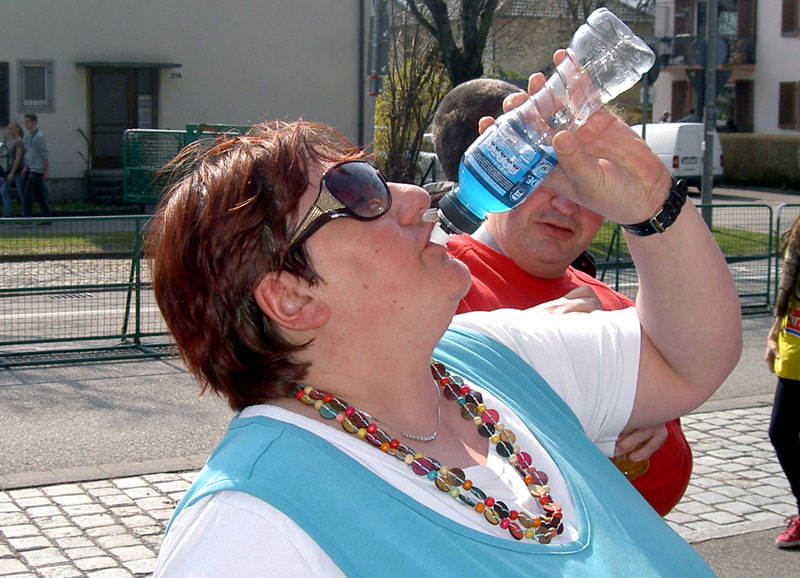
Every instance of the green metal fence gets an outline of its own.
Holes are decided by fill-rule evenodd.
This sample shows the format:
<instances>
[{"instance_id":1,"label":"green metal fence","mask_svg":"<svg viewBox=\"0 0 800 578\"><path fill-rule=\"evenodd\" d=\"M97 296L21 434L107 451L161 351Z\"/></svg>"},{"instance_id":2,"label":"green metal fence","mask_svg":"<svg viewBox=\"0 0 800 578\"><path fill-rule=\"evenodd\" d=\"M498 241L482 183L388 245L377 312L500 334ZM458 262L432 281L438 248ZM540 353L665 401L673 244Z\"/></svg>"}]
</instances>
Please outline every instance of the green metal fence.
<instances>
[{"instance_id":1,"label":"green metal fence","mask_svg":"<svg viewBox=\"0 0 800 578\"><path fill-rule=\"evenodd\" d=\"M154 301L146 266L142 262L142 242L150 216L121 216L114 217L52 218L43 226L41 221L32 219L0 219L0 367L114 358L118 359L161 356L172 353L166 327Z\"/></svg>"},{"instance_id":2,"label":"green metal fence","mask_svg":"<svg viewBox=\"0 0 800 578\"><path fill-rule=\"evenodd\" d=\"M187 144L204 139L218 139L246 133L251 127L240 125L202 124L188 124L185 130L133 129L126 130L123 134L123 196L126 203L156 203L160 197L169 177L169 164Z\"/></svg>"},{"instance_id":3,"label":"green metal fence","mask_svg":"<svg viewBox=\"0 0 800 578\"><path fill-rule=\"evenodd\" d=\"M774 261L775 265L773 303L777 297L778 287L780 275L783 264L783 256L781 252L782 239L782 235L788 231L794 222L800 215L800 204L786 203L778 206L776 213L776 219L775 234L776 240L774 249L775 257Z\"/></svg>"},{"instance_id":4,"label":"green metal fence","mask_svg":"<svg viewBox=\"0 0 800 578\"><path fill-rule=\"evenodd\" d=\"M165 168L186 144L186 131L131 129L123 132L123 196L126 203L155 203L167 182L168 172Z\"/></svg>"},{"instance_id":5,"label":"green metal fence","mask_svg":"<svg viewBox=\"0 0 800 578\"><path fill-rule=\"evenodd\" d=\"M251 127L247 125L215 124L199 123L201 124L186 124L186 144L205 138L212 138L216 139L223 138L227 138L238 135L243 135L247 133Z\"/></svg>"},{"instance_id":6,"label":"green metal fence","mask_svg":"<svg viewBox=\"0 0 800 578\"><path fill-rule=\"evenodd\" d=\"M48 219L49 225L40 227L38 219L0 219L0 367L106 359L123 359L160 356L174 354L174 348L153 297L147 263L142 257L143 241L150 216L60 218ZM762 204L714 204L712 214L712 230L725 254L740 296L744 312L766 312L773 303L780 264L776 256L778 233L786 230L800 213L800 204L779 206L774 224L772 207ZM598 277L625 294L635 298L638 287L637 275L617 225L606 224L598 235L592 247L598 266ZM30 226L17 227L20 222Z\"/></svg>"},{"instance_id":7,"label":"green metal fence","mask_svg":"<svg viewBox=\"0 0 800 578\"><path fill-rule=\"evenodd\" d=\"M768 311L774 299L775 259L776 233L773 224L773 208L764 204L715 204L711 205L696 205L697 209L711 208L711 225L712 231L726 258L737 288L744 313L760 313ZM598 278L631 298L635 298L638 288L638 278L618 225L605 224L591 246L597 262Z\"/></svg>"}]
</instances>

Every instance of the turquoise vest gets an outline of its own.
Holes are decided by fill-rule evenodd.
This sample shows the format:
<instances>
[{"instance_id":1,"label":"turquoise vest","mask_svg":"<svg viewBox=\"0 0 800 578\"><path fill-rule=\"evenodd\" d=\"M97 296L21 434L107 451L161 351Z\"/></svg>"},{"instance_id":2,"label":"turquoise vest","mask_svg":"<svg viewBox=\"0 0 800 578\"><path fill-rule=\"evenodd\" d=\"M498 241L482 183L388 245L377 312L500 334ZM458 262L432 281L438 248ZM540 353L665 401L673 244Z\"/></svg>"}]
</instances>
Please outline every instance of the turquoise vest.
<instances>
[{"instance_id":1,"label":"turquoise vest","mask_svg":"<svg viewBox=\"0 0 800 578\"><path fill-rule=\"evenodd\" d=\"M715 576L700 556L657 515L608 460L586 437L575 415L533 370L505 346L472 332L449 330L434 353L449 368L499 397L519 416L552 457L568 483L577 514L578 540L567 544L540 544L527 540L518 542L468 529L418 503L378 477L327 442L295 426L266 418L234 418L228 431L173 514L172 523L182 510L203 496L223 490L243 491L272 504L301 526L348 576L510 576L534 574L544 576L659 576Z\"/></svg>"}]
</instances>

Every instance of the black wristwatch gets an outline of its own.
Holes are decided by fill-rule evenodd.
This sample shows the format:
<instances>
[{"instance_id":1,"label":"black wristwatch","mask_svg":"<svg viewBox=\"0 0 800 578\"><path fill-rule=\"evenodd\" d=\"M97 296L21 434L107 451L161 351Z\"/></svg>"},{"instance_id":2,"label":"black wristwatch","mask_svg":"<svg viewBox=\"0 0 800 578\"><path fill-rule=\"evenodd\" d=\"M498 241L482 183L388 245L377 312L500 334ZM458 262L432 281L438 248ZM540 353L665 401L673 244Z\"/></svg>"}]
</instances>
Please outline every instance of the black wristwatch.
<instances>
[{"instance_id":1,"label":"black wristwatch","mask_svg":"<svg viewBox=\"0 0 800 578\"><path fill-rule=\"evenodd\" d=\"M680 213L682 208L686 201L688 189L687 181L681 180L677 180L673 177L673 183L668 196L664 204L660 210L655 216L648 220L637 224L627 225L622 225L623 228L630 233L637 236L648 236L654 234L663 232L674 223Z\"/></svg>"}]
</instances>

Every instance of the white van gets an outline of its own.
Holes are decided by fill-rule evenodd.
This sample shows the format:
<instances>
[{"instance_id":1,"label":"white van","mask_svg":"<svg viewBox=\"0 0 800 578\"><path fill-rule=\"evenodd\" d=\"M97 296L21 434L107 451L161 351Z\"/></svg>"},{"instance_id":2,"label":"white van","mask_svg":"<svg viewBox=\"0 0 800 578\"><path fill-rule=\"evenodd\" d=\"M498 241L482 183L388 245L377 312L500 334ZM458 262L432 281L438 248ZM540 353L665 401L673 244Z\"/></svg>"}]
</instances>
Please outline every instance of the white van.
<instances>
[{"instance_id":1,"label":"white van","mask_svg":"<svg viewBox=\"0 0 800 578\"><path fill-rule=\"evenodd\" d=\"M702 180L703 165L704 135L705 124L701 123L653 123L647 125L645 140L650 147L659 157L674 177L684 179L690 184L699 187ZM721 144L718 133L714 130L714 152L713 181L715 185L720 182L723 174L723 158ZM642 125L635 125L631 127L640 137L642 132Z\"/></svg>"}]
</instances>

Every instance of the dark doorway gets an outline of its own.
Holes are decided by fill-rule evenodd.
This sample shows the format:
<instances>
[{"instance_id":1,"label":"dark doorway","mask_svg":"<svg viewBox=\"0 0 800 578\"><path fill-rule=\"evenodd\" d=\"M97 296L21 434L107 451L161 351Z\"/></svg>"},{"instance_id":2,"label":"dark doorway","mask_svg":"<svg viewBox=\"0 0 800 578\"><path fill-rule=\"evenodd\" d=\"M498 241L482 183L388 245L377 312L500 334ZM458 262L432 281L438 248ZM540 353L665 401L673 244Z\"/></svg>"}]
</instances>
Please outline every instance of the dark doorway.
<instances>
[{"instance_id":1,"label":"dark doorway","mask_svg":"<svg viewBox=\"0 0 800 578\"><path fill-rule=\"evenodd\" d=\"M735 84L735 98L734 121L737 128L740 132L753 132L754 101L754 82L751 80L738 80Z\"/></svg>"},{"instance_id":2,"label":"dark doorway","mask_svg":"<svg viewBox=\"0 0 800 578\"><path fill-rule=\"evenodd\" d=\"M671 99L672 103L671 108L671 117L676 120L677 120L689 114L689 83L685 80L674 80L672 83L672 92Z\"/></svg>"},{"instance_id":3,"label":"dark doorway","mask_svg":"<svg viewBox=\"0 0 800 578\"><path fill-rule=\"evenodd\" d=\"M131 128L157 128L158 68L121 68L90 68L91 159L93 168L122 168L122 135L125 130Z\"/></svg>"}]
</instances>

